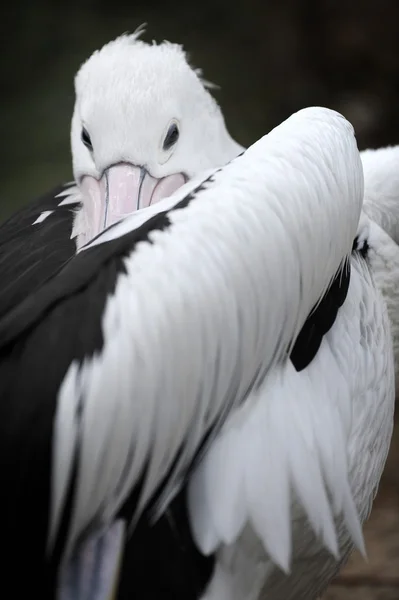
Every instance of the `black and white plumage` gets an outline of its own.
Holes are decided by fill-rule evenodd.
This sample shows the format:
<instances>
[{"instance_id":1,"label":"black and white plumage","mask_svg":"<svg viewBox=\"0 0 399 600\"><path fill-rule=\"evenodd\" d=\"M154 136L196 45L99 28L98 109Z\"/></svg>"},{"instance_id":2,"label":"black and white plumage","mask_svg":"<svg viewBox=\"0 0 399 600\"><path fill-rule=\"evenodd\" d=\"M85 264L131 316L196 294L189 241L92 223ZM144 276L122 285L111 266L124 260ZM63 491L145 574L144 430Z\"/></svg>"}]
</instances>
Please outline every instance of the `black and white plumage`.
<instances>
[{"instance_id":1,"label":"black and white plumage","mask_svg":"<svg viewBox=\"0 0 399 600\"><path fill-rule=\"evenodd\" d=\"M0 317L17 304L29 293L34 293L46 280L54 275L76 251L76 241L71 238L75 210L80 206L79 199L70 192L74 187L73 183L59 186L34 202L18 211L2 224L0 228L0 271L2 283L0 291Z\"/></svg>"},{"instance_id":2,"label":"black and white plumage","mask_svg":"<svg viewBox=\"0 0 399 600\"><path fill-rule=\"evenodd\" d=\"M0 226L0 273L3 286L0 292L0 315L55 272L81 247L107 226L138 209L151 205L169 195L186 181L207 169L222 166L242 151L242 147L233 140L227 131L221 110L207 89L210 85L201 78L201 72L191 67L181 46L167 42L158 45L144 43L139 38L145 29L139 28L134 34L121 36L94 53L80 68L75 79L76 96L71 128L71 144L74 182L59 187L22 209Z\"/></svg>"},{"instance_id":3,"label":"black and white plumage","mask_svg":"<svg viewBox=\"0 0 399 600\"><path fill-rule=\"evenodd\" d=\"M48 276L105 227L136 210L152 204L169 195L187 180L205 170L223 165L242 151L242 147L233 140L227 131L221 110L207 89L210 85L202 79L200 70L191 67L181 46L167 42L157 45L144 43L139 38L145 29L139 28L134 34L121 36L94 53L80 68L75 79L76 98L71 127L71 142L74 182L57 188L19 211L0 226L0 273L6 288L0 299L0 311L14 303L14 293L23 294L33 291L37 282Z\"/></svg>"},{"instance_id":4,"label":"black and white plumage","mask_svg":"<svg viewBox=\"0 0 399 600\"><path fill-rule=\"evenodd\" d=\"M0 315L49 276L102 229L127 214L152 204L169 195L182 184L209 169L220 167L244 150L228 133L221 110L208 91L212 85L203 80L201 71L191 67L181 46L165 42L158 45L144 43L140 38L144 30L142 26L134 34L120 36L97 51L80 67L75 79L76 97L71 129L71 142L74 182L60 187L18 213L0 227L0 273L4 288L0 292ZM368 215L387 231L394 239L399 216L396 208L399 204L399 188L396 176L396 162L397 148L361 152L365 177L365 209ZM395 288L387 301L394 306L397 294ZM395 346L399 349L399 331L394 333ZM386 280L386 269L379 275Z\"/></svg>"},{"instance_id":5,"label":"black and white plumage","mask_svg":"<svg viewBox=\"0 0 399 600\"><path fill-rule=\"evenodd\" d=\"M169 198L114 225L76 254L60 272L13 308L0 322L1 467L5 491L0 500L6 519L3 537L11 567L21 561L27 577L13 582L16 597L29 589L43 589L43 597L54 597L58 565L65 556L58 599L109 598L114 579L119 577L117 597L232 600L308 598L315 598L325 587L354 544L363 549L361 525L370 511L390 442L394 397L393 356L387 310L374 284L367 258L368 239L376 229L364 216L359 224L363 195L362 166L351 126L339 114L323 109L307 109L296 114L203 183L194 180ZM104 528L105 539L96 545L104 566L97 571L90 562L94 541ZM77 594L78 582L91 588L87 596ZM82 581L78 576L76 561L83 570ZM95 589L103 574L102 591Z\"/></svg>"}]
</instances>

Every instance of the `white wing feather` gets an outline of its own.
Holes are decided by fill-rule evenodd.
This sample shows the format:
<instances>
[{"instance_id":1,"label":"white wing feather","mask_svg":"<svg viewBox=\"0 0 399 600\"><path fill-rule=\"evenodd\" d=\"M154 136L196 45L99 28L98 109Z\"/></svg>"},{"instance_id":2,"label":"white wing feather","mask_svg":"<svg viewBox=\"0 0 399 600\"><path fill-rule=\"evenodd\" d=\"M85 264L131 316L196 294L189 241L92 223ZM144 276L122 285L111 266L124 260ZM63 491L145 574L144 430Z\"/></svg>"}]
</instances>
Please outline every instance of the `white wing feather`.
<instances>
[{"instance_id":1,"label":"white wing feather","mask_svg":"<svg viewBox=\"0 0 399 600\"><path fill-rule=\"evenodd\" d=\"M319 107L298 112L217 173L185 208L169 210L170 228L149 233L149 241L138 244L126 260L126 273L119 277L114 294L108 301L103 319L104 347L101 353L79 367L72 363L58 395L58 415L63 415L63 436L57 428L53 468L52 536L57 528L68 481L66 452L79 452L80 466L70 534L70 543L95 519L111 519L147 467L138 512L144 507L161 481L169 473L160 506L169 500L180 484L205 435L212 429L218 430L232 410L242 405L251 389L262 388L273 367L282 360L313 306L324 292L344 259L349 255L359 219L363 194L362 166L351 126L340 114ZM104 241L135 228L142 217L133 216L104 234ZM83 402L79 437L68 406L74 403L78 392ZM283 503L270 506L280 524L289 507ZM252 508L260 523L266 511L260 504ZM267 434L274 436L277 419L271 418ZM170 198L157 206L159 211L171 203ZM182 196L176 193L171 204L176 205ZM284 498L284 476L279 483ZM233 489L239 495L239 481Z\"/></svg>"},{"instance_id":2,"label":"white wing feather","mask_svg":"<svg viewBox=\"0 0 399 600\"><path fill-rule=\"evenodd\" d=\"M350 390L345 377L333 356L333 350L323 345L322 360L316 360L304 371L297 373L290 362L273 370L256 393L252 394L243 407L230 418L191 479L189 487L189 507L194 536L200 549L206 554L216 551L221 544L229 545L236 541L247 523L251 524L272 560L284 570L289 571L292 550L291 505L293 501L299 502L316 535L321 538L325 547L338 559L339 551L333 516L343 513L346 524L357 546L364 552L364 544L360 524L348 481L346 425L351 422L351 414L339 414L351 405L349 400ZM328 404L324 398L332 399Z\"/></svg>"}]
</instances>

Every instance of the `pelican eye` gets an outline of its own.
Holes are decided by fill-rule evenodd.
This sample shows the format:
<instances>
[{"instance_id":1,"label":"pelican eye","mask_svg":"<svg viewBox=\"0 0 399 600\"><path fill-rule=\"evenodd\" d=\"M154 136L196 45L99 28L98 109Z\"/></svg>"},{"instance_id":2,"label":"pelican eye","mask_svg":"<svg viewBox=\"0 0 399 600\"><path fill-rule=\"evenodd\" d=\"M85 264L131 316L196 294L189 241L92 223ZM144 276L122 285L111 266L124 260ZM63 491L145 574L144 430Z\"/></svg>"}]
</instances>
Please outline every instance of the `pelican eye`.
<instances>
[{"instance_id":1,"label":"pelican eye","mask_svg":"<svg viewBox=\"0 0 399 600\"><path fill-rule=\"evenodd\" d=\"M93 148L90 136L85 127L82 128L81 137L82 141L85 146L92 152L93 150Z\"/></svg>"},{"instance_id":2,"label":"pelican eye","mask_svg":"<svg viewBox=\"0 0 399 600\"><path fill-rule=\"evenodd\" d=\"M170 149L173 145L175 145L179 138L179 131L178 127L176 123L172 123L169 128L164 141L163 146L163 150L166 151Z\"/></svg>"}]
</instances>

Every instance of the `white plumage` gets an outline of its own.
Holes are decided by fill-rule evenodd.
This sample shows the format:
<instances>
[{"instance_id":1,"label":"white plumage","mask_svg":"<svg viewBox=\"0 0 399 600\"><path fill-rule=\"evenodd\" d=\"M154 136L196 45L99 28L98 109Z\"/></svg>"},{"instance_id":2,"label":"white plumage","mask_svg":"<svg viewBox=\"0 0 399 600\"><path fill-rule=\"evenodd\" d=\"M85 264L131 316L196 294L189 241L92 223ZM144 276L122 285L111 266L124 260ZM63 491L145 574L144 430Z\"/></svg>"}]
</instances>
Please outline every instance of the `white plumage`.
<instances>
[{"instance_id":1,"label":"white plumage","mask_svg":"<svg viewBox=\"0 0 399 600\"><path fill-rule=\"evenodd\" d=\"M213 176L185 207L178 207L192 182L149 211L148 219L168 208L169 227L151 230L147 241L140 242L124 261L126 269L108 300L101 327L106 342L102 351L79 366L73 361L59 390L54 449L52 535L56 532L73 456L76 450L81 460L69 537L72 544L91 522L109 524L148 466L136 510L143 511L162 480L163 486L155 514L162 514L185 480L186 473L208 431L213 431L203 460L190 480L188 501L194 537L202 553L216 552L216 569L203 598L209 600L251 600L264 589L264 598L313 598L322 591L354 544L364 550L360 524L367 519L383 468L391 436L394 394L392 346L386 309L363 258L356 254L350 259L352 271L348 297L312 363L298 373L286 356L303 324L343 263L349 259L356 234L360 245L374 226L365 216L359 224L363 195L362 167L351 125L337 113L323 109L301 110ZM107 244L143 224L144 212L131 216L102 235ZM79 438L74 408L77 398L83 399ZM101 237L83 249L82 254L101 247Z\"/></svg>"},{"instance_id":2,"label":"white plumage","mask_svg":"<svg viewBox=\"0 0 399 600\"><path fill-rule=\"evenodd\" d=\"M362 524L368 518L387 454L392 428L393 401L392 380L392 357L389 353L389 331L384 306L366 267L352 258L352 277L347 301L342 308L332 330L326 335L319 353L306 370L298 373L289 362L272 373L254 398L251 411L246 405L228 421L193 481L192 505L197 509L192 518L199 527L196 538L204 547L204 536L208 536L219 549L218 569L206 599L258 598L252 576L263 590L262 599L316 598L322 592L356 543L359 550L364 550L355 510ZM232 541L231 517L238 514L246 525L241 541L247 554L258 552L257 562L249 564L239 543L235 548L222 543ZM257 538L262 533L268 557L262 556ZM262 563L267 576L256 578ZM239 570L240 558L247 578ZM279 570L278 565L288 572L288 578ZM242 579L249 588L243 589Z\"/></svg>"},{"instance_id":3,"label":"white plumage","mask_svg":"<svg viewBox=\"0 0 399 600\"><path fill-rule=\"evenodd\" d=\"M399 157L399 146L392 146L375 150L369 149L361 152L361 157L363 166L365 183L364 210L369 217L386 231L391 238L397 243L399 242L399 175L398 171Z\"/></svg>"}]
</instances>

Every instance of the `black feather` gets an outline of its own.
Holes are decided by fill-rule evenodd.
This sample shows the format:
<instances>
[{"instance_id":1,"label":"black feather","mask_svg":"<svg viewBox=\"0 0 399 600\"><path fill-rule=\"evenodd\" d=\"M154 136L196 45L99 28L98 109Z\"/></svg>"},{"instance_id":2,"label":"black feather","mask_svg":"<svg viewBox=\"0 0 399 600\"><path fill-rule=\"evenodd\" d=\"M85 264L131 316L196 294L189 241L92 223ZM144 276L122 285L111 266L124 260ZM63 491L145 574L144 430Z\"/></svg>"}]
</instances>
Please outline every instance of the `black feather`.
<instances>
[{"instance_id":1,"label":"black feather","mask_svg":"<svg viewBox=\"0 0 399 600\"><path fill-rule=\"evenodd\" d=\"M290 355L291 360L296 370L300 371L306 368L312 361L315 357L320 347L323 338L333 325L337 317L340 308L346 300L349 287L351 270L350 261L346 261L337 272L328 290L314 309L310 313L295 342ZM361 248L358 248L358 239L356 238L353 245L352 253L359 253L362 258L367 258L368 244L367 239L363 242Z\"/></svg>"},{"instance_id":2,"label":"black feather","mask_svg":"<svg viewBox=\"0 0 399 600\"><path fill-rule=\"evenodd\" d=\"M76 243L71 238L73 219L73 212L80 204L58 206L64 197L55 198L57 194L66 189L65 186L59 186L50 192L17 212L0 226L0 319L11 309L18 304L28 295L38 290L44 282L53 276L74 254L76 250ZM55 211L41 223L32 225L43 211Z\"/></svg>"}]
</instances>

